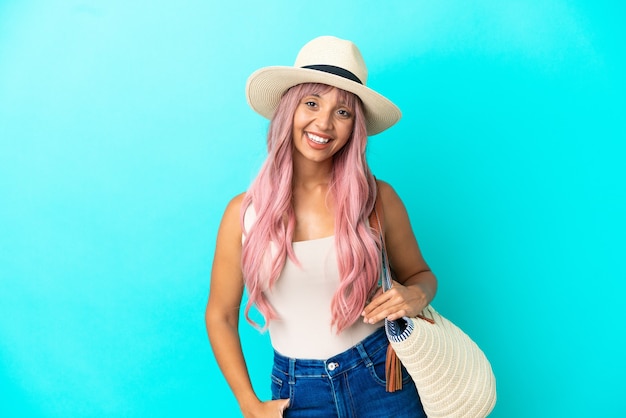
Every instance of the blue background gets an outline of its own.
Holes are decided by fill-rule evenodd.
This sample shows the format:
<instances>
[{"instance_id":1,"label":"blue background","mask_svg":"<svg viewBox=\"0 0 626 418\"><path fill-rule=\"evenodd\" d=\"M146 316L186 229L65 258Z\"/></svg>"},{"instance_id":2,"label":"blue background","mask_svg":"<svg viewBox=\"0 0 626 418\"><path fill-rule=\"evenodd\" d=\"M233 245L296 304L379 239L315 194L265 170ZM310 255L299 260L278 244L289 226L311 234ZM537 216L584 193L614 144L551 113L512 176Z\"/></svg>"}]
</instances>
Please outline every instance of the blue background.
<instances>
[{"instance_id":1,"label":"blue background","mask_svg":"<svg viewBox=\"0 0 626 418\"><path fill-rule=\"evenodd\" d=\"M330 34L356 41L370 68L370 84L401 106L404 116L396 127L371 139L368 155L375 174L393 185L405 201L424 254L441 282L434 305L471 335L489 356L498 380L499 400L492 417L623 417L624 333L624 243L626 203L624 181L626 86L624 3L616 1L486 1L274 2L25 1L0 1L0 416L5 417L238 417L238 408L213 359L203 323L216 230L227 200L245 189L263 161L266 121L247 108L244 84L250 72L267 65L291 65L299 48L314 36ZM246 325L241 329L252 378L260 396L268 397L270 341Z\"/></svg>"}]
</instances>

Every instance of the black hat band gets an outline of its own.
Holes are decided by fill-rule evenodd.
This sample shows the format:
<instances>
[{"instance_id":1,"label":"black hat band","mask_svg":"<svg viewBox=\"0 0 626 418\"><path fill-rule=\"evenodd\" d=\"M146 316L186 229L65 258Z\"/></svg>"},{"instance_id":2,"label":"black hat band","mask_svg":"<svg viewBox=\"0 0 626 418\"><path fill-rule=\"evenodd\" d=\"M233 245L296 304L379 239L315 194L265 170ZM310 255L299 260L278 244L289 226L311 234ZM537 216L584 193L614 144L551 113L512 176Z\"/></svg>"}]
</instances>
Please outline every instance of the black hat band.
<instances>
[{"instance_id":1,"label":"black hat band","mask_svg":"<svg viewBox=\"0 0 626 418\"><path fill-rule=\"evenodd\" d=\"M350 80L358 83L362 85L363 84L357 76L351 72L343 68L335 66L329 65L310 65L301 67L305 69L311 69L328 73L336 75Z\"/></svg>"}]
</instances>

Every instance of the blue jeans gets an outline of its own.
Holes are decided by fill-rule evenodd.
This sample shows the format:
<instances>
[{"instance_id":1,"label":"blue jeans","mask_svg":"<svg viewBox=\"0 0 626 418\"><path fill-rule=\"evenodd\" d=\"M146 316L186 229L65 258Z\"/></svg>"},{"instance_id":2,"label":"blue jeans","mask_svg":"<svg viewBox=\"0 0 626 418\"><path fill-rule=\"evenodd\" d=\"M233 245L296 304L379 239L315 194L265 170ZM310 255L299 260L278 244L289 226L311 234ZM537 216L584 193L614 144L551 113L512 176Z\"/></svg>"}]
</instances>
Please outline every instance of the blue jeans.
<instances>
[{"instance_id":1,"label":"blue jeans","mask_svg":"<svg viewBox=\"0 0 626 418\"><path fill-rule=\"evenodd\" d=\"M355 346L326 360L291 359L274 351L274 364L272 374L272 399L290 399L290 407L284 411L284 418L333 418L426 418L414 383L403 366L403 389L395 392L387 392L385 386L385 361L388 342L383 328L381 328Z\"/></svg>"}]
</instances>

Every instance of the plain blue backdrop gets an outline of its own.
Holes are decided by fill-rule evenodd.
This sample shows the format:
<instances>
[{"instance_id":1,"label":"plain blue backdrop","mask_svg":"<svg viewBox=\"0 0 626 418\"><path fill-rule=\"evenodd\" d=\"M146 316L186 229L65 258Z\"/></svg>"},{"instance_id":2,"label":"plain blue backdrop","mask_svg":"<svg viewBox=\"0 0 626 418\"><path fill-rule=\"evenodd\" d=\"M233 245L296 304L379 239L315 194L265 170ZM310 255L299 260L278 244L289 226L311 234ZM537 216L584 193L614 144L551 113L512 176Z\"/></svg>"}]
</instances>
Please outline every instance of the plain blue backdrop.
<instances>
[{"instance_id":1,"label":"plain blue backdrop","mask_svg":"<svg viewBox=\"0 0 626 418\"><path fill-rule=\"evenodd\" d=\"M624 2L537 0L334 2L203 2L3 0L0 4L0 417L239 417L238 408L214 361L203 323L216 230L227 200L247 187L264 158L267 122L248 108L243 91L249 73L266 65L291 65L299 48L312 37L329 34L356 41L370 68L370 85L400 105L404 118L391 130L371 138L368 154L375 175L393 184L405 202L423 252L441 282L434 306L467 331L488 354L497 377L499 400L492 417L624 417L624 281L626 93ZM246 325L241 328L252 378L260 396L268 397L269 338Z\"/></svg>"}]
</instances>

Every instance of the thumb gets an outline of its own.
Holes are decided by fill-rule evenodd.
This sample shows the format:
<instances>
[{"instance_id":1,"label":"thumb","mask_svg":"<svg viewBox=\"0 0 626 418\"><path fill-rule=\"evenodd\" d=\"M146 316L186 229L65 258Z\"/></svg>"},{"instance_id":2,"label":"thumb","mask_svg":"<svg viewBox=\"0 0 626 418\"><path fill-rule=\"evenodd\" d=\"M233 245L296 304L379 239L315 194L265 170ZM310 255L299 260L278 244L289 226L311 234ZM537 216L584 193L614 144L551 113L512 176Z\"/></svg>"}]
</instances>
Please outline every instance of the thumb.
<instances>
[{"instance_id":1,"label":"thumb","mask_svg":"<svg viewBox=\"0 0 626 418\"><path fill-rule=\"evenodd\" d=\"M289 399L285 399L283 403L281 405L281 412L282 412L289 407L290 401Z\"/></svg>"}]
</instances>

